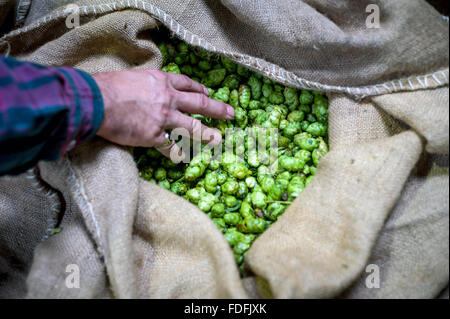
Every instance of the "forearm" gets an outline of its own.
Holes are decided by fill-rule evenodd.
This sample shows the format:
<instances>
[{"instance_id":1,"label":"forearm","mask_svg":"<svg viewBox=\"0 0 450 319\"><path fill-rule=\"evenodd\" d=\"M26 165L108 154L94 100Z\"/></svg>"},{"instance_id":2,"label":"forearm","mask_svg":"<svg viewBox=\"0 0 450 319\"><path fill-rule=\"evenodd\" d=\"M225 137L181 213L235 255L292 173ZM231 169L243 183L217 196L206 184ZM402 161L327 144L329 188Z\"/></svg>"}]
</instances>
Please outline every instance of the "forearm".
<instances>
[{"instance_id":1,"label":"forearm","mask_svg":"<svg viewBox=\"0 0 450 319\"><path fill-rule=\"evenodd\" d=\"M103 101L98 87L92 77L84 72L71 68L45 67L8 58L0 57L0 174L14 174L19 173L34 165L40 160L55 160L81 142L91 138L101 126L103 119Z\"/></svg>"},{"instance_id":2,"label":"forearm","mask_svg":"<svg viewBox=\"0 0 450 319\"><path fill-rule=\"evenodd\" d=\"M223 102L208 98L208 91L205 86L190 79L186 75L165 73L159 70L133 70L98 73L94 78L84 72L69 68L50 68L0 57L0 175L20 173L42 160L55 160L73 147L96 134L114 143L131 146L156 147L167 157L173 152L177 154L181 151L175 142L169 143L166 133L175 128L184 128L186 132L204 142L219 143L222 137L219 131L206 126L186 113L197 114L221 120L234 118L234 109Z\"/></svg>"}]
</instances>

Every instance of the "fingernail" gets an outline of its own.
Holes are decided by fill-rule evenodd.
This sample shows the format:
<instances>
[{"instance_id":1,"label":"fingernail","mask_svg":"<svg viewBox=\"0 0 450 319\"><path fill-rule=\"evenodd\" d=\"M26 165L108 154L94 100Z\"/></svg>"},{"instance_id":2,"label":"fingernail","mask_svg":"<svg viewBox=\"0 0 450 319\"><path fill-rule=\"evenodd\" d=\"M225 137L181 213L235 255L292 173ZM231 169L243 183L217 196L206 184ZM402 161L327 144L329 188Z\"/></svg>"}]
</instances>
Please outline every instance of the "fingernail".
<instances>
[{"instance_id":1,"label":"fingernail","mask_svg":"<svg viewBox=\"0 0 450 319\"><path fill-rule=\"evenodd\" d=\"M227 106L227 112L228 116L230 119L234 117L235 112L233 108L231 106Z\"/></svg>"},{"instance_id":2,"label":"fingernail","mask_svg":"<svg viewBox=\"0 0 450 319\"><path fill-rule=\"evenodd\" d=\"M209 95L209 91L205 86L204 88L204 92L208 97Z\"/></svg>"}]
</instances>

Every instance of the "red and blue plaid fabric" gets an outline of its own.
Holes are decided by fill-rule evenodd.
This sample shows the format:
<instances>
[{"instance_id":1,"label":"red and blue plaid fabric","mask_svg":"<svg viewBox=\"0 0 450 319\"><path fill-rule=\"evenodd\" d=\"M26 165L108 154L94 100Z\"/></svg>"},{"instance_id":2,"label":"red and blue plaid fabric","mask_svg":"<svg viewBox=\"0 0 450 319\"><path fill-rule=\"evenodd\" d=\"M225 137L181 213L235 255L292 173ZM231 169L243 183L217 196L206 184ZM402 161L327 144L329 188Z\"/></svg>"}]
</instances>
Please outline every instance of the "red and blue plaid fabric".
<instances>
[{"instance_id":1,"label":"red and blue plaid fabric","mask_svg":"<svg viewBox=\"0 0 450 319\"><path fill-rule=\"evenodd\" d=\"M99 88L93 78L83 71L68 67L46 67L36 64L21 61L8 57L0 57L0 175L7 174L17 174L33 166L40 160L55 160L81 142L87 140L96 134L103 120L103 102Z\"/></svg>"}]
</instances>

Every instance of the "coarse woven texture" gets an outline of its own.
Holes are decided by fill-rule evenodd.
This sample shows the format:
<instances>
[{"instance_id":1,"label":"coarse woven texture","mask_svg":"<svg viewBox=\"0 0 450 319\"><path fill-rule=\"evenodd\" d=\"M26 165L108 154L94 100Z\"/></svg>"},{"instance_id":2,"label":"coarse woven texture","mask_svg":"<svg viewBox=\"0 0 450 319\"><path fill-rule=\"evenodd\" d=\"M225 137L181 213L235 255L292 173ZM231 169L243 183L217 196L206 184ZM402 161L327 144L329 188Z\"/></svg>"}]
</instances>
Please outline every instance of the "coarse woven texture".
<instances>
[{"instance_id":1,"label":"coarse woven texture","mask_svg":"<svg viewBox=\"0 0 450 319\"><path fill-rule=\"evenodd\" d=\"M423 155L414 169L403 189L401 198L396 204L384 226L372 250L372 254L367 264L380 265L380 289L367 289L365 285L368 272L363 272L360 278L353 284L352 288L345 292L342 297L353 298L428 298L432 296L437 296L448 283L449 237L448 229L449 223L448 208L449 202L448 157Z\"/></svg>"},{"instance_id":2,"label":"coarse woven texture","mask_svg":"<svg viewBox=\"0 0 450 319\"><path fill-rule=\"evenodd\" d=\"M64 220L64 230L40 245L36 251L33 265L28 278L28 297L87 298L101 298L111 296L118 298L190 298L246 297L241 285L232 254L226 241L207 216L182 198L140 179L132 157L128 151L108 144L99 139L77 149L69 157L53 164L42 164L42 177L53 182L52 186L73 197ZM66 268L66 264L75 264L80 266L80 289L65 289ZM50 287L49 291L42 291L46 287Z\"/></svg>"},{"instance_id":3,"label":"coarse woven texture","mask_svg":"<svg viewBox=\"0 0 450 319\"><path fill-rule=\"evenodd\" d=\"M34 177L49 184L52 189L33 189L32 180L22 177L0 179L1 190L16 187L0 200L2 238L9 250L2 249L0 295L5 297L56 298L217 298L272 297L282 298L331 297L364 298L435 298L448 286L448 182L448 27L425 1L369 1L382 7L381 21L389 28L365 30L365 1L297 1L176 1L129 1L105 2L97 1L80 2L81 26L74 29L66 29L64 8L58 8L42 18L35 14L25 27L7 35L1 40L9 45L12 56L44 64L72 65L91 73L132 68L161 68L161 56L152 39L162 23L190 43L218 52L291 86L320 88L330 93L329 117L330 151L320 164L312 182L279 220L254 243L245 260L251 275L241 280L226 241L207 216L185 200L140 179L131 155L127 150L98 139L81 146L56 163L41 163ZM52 205L63 214L60 233L45 239ZM66 287L67 266L74 264L80 268L80 289ZM380 289L366 287L367 265L379 266ZM31 230L27 233L14 231L20 226ZM14 261L23 254L19 268ZM58 200L57 192L63 193L64 201ZM41 218L27 219L30 214Z\"/></svg>"},{"instance_id":4,"label":"coarse woven texture","mask_svg":"<svg viewBox=\"0 0 450 319\"><path fill-rule=\"evenodd\" d=\"M34 250L39 243L48 237L52 226L56 225L61 207L58 199L58 195L38 179L36 170L31 170L17 177L1 177L0 183L0 298L22 298L27 292L25 281L28 275L33 257Z\"/></svg>"},{"instance_id":5,"label":"coarse woven texture","mask_svg":"<svg viewBox=\"0 0 450 319\"><path fill-rule=\"evenodd\" d=\"M333 148L320 164L319 173L302 193L300 200L294 202L277 222L255 242L247 256L250 268L268 281L275 297L284 298L292 298L298 296L309 298L318 297L332 297L350 284L361 271L367 260L372 246L387 216L400 194L403 184L417 161L421 151L421 140L415 133L408 131L394 136L372 142Z\"/></svg>"},{"instance_id":6,"label":"coarse woven texture","mask_svg":"<svg viewBox=\"0 0 450 319\"><path fill-rule=\"evenodd\" d=\"M109 1L78 1L80 19L89 21L94 17L129 9L147 12L162 22L181 38L188 42L225 55L247 66L283 83L299 87L347 93L359 98L399 91L423 89L448 84L448 25L436 10L423 0L375 1L332 1L326 0L292 1L247 1L227 0L219 1L191 0L177 1L157 0L149 2L141 0ZM9 33L0 40L5 48L13 42L11 54L28 59L36 48L67 32L64 21L73 17L73 10L61 7L38 19L36 13L31 16L25 27ZM368 28L367 23L370 14L366 11L369 4L376 5L379 11L380 28ZM55 4L46 6L45 2L35 6L43 7L36 12L47 12L46 8L52 8Z\"/></svg>"},{"instance_id":7,"label":"coarse woven texture","mask_svg":"<svg viewBox=\"0 0 450 319\"><path fill-rule=\"evenodd\" d=\"M374 97L374 102L394 117L404 122L412 127L422 136L427 140L426 151L430 153L445 154L449 154L449 141L448 137L449 127L449 114L448 109L449 103L448 88L440 88L424 92L418 91L413 94L401 93L392 94L392 95ZM424 107L416 107L421 104Z\"/></svg>"}]
</instances>

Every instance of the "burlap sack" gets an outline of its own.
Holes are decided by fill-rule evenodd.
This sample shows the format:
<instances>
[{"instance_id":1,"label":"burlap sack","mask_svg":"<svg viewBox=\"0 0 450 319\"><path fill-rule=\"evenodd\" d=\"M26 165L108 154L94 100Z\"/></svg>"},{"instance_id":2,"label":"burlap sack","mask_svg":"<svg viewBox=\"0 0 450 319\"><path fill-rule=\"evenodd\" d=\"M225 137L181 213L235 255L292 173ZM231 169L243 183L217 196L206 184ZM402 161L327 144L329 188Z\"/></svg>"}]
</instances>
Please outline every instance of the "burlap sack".
<instances>
[{"instance_id":1,"label":"burlap sack","mask_svg":"<svg viewBox=\"0 0 450 319\"><path fill-rule=\"evenodd\" d=\"M28 173L34 184L24 177L1 179L0 188L11 196L0 196L1 228L10 230L1 233L1 267L0 294L6 297L108 298L113 297L173 298L194 297L214 298L273 297L281 298L332 297L364 298L437 297L448 285L448 186L448 26L435 10L423 1L295 1L143 1L137 0L108 2L80 1L81 26L69 30L64 23L70 12L61 7L40 17L27 18L27 25L4 36L0 43L12 56L44 64L71 65L92 72L161 66L161 57L152 40L161 23L188 42L222 54L287 85L327 91L330 98L329 123L331 150L321 163L313 181L280 219L254 243L246 258L249 276L241 281L226 241L205 214L181 198L139 179L131 155L127 150L97 139L80 147L55 163L41 163L38 170ZM366 7L371 2L380 7L381 29L366 29ZM76 264L80 270L80 288L68 288L66 266ZM367 264L379 267L380 287L371 289L367 284ZM63 231L40 242L49 226L60 225ZM19 225L29 233L14 231ZM45 208L54 203L55 211ZM52 216L51 223L41 222ZM24 208L14 203L20 200Z\"/></svg>"}]
</instances>

